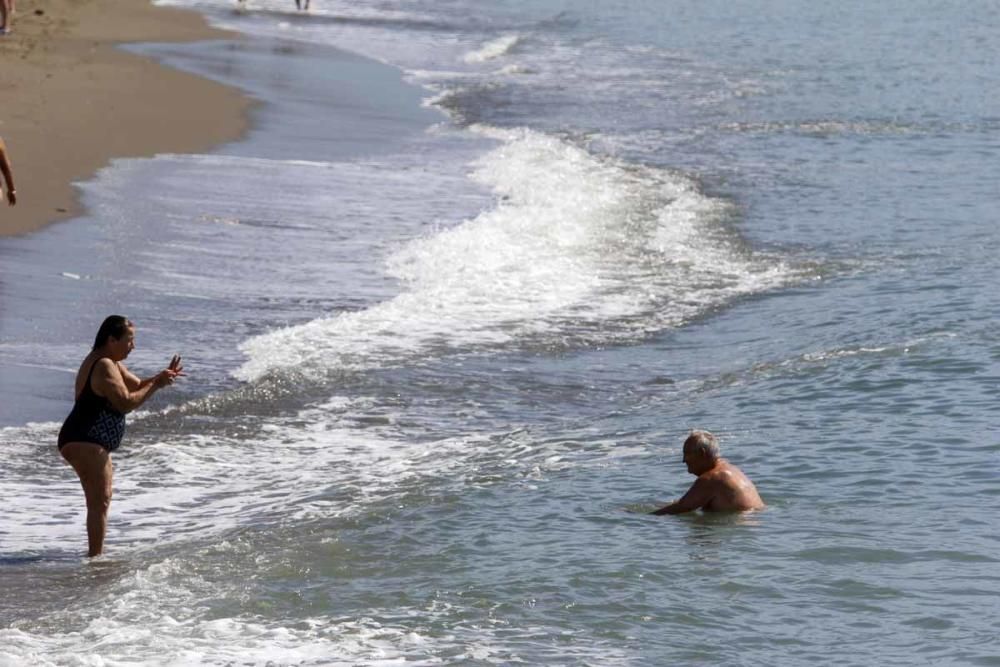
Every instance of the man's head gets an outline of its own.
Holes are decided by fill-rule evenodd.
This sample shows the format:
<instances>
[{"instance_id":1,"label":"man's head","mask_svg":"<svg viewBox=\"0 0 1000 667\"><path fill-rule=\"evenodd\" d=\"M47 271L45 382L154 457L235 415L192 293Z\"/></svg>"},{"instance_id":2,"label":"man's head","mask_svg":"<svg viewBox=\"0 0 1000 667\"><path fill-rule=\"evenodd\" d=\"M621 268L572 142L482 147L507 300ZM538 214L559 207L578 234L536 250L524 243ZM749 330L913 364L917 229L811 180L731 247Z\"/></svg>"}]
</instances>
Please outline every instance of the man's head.
<instances>
[{"instance_id":1,"label":"man's head","mask_svg":"<svg viewBox=\"0 0 1000 667\"><path fill-rule=\"evenodd\" d=\"M697 476L713 468L720 457L720 451L717 439L712 433L702 430L692 430L683 445L683 460L687 467L688 472Z\"/></svg>"}]
</instances>

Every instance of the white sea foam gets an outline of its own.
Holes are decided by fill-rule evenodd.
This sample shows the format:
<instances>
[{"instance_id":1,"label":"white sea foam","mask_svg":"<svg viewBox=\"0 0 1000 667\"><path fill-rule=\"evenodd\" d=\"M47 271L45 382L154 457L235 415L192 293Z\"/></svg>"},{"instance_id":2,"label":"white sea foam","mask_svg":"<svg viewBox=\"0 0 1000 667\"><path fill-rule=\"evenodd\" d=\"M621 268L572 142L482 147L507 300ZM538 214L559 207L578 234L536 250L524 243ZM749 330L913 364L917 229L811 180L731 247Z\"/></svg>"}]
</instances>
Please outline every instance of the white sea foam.
<instances>
[{"instance_id":1,"label":"white sea foam","mask_svg":"<svg viewBox=\"0 0 1000 667\"><path fill-rule=\"evenodd\" d=\"M505 131L481 126L473 130L501 141L501 145L476 163L473 178L492 189L499 198L495 206L455 227L413 240L388 259L387 270L404 286L402 294L365 310L323 318L246 340L240 348L249 358L236 375L248 381L280 368L321 375L333 368L366 368L395 363L415 355L435 355L514 342L528 337L564 341L577 335L582 342L625 338L680 324L739 295L768 289L785 281L791 271L779 262L751 256L721 223L729 208L726 202L703 195L692 181L675 173L625 164L595 156L561 139L527 130Z\"/></svg>"},{"instance_id":2,"label":"white sea foam","mask_svg":"<svg viewBox=\"0 0 1000 667\"><path fill-rule=\"evenodd\" d=\"M508 54L521 40L520 36L516 34L507 34L488 42L478 49L468 53L462 59L468 63L479 63L498 58Z\"/></svg>"},{"instance_id":3,"label":"white sea foam","mask_svg":"<svg viewBox=\"0 0 1000 667\"><path fill-rule=\"evenodd\" d=\"M297 664L337 665L372 664L427 664L467 660L504 664L523 649L536 656L547 649L503 629L463 621L477 613L439 600L385 608L374 607L352 616L318 615L292 620L245 613L235 601L248 596L244 581L227 573L234 564L256 569L267 563L267 554L245 554L245 546L220 539L239 527L267 532L262 526L298 525L315 520L321 526L420 489L446 490L453 484L465 488L513 478L538 483L549 471L566 467L576 448L565 442L541 443L526 433L474 435L425 441L394 436L393 415L385 417L385 427L356 428L356 423L369 420L377 399L337 397L270 422L255 435L244 439L195 434L182 435L169 442L133 440L119 458L109 546L113 561L92 564L113 570L98 599L69 600L44 619L0 629L0 664L76 665ZM62 483L32 484L20 469L0 473L0 486L18 498L5 518L4 551L35 553L53 544L83 544L83 498L71 472L65 468ZM628 664L627 655L581 638L560 650L598 664ZM0 434L19 459L38 437L52 439L54 423L5 430ZM176 542L184 543L184 556L168 556ZM246 452L267 452L267 465ZM220 614L218 604L225 599L231 610ZM66 468L52 456L51 466Z\"/></svg>"},{"instance_id":4,"label":"white sea foam","mask_svg":"<svg viewBox=\"0 0 1000 667\"><path fill-rule=\"evenodd\" d=\"M524 64L512 64L506 65L497 71L496 74L508 76L527 74L532 74L536 71Z\"/></svg>"},{"instance_id":5,"label":"white sea foam","mask_svg":"<svg viewBox=\"0 0 1000 667\"><path fill-rule=\"evenodd\" d=\"M117 470L110 541L118 549L144 544L166 545L179 539L210 538L232 528L278 517L292 520L341 517L389 499L431 476L450 475L460 482L468 475L474 461L492 460L490 433L422 442L397 436L391 427L392 417L385 417L386 429L369 426L369 402L363 397L349 400L338 398L265 423L256 434L242 433L237 437L196 433L176 434L170 442L133 436L114 457ZM0 489L17 501L9 504L0 533L5 554L40 552L53 546L82 545L85 508L77 479L53 447L59 424L47 423L0 429L0 439L12 461L0 474ZM533 445L513 441L504 456L518 460L536 459ZM140 432L143 419L161 416L142 412L130 418L130 430ZM247 456L247 451L268 451L269 464L263 471L257 456ZM48 443L46 456L38 457L40 443ZM326 491L332 487L339 489L337 495Z\"/></svg>"},{"instance_id":6,"label":"white sea foam","mask_svg":"<svg viewBox=\"0 0 1000 667\"><path fill-rule=\"evenodd\" d=\"M514 481L538 477L583 459L602 459L602 452L578 452L573 442L540 440L528 432L479 432L450 437L416 439L401 432L396 425L406 415L386 413L375 398L335 396L329 400L268 421L254 431L235 434L173 433L169 442L143 434L143 421L171 417L162 413L139 413L130 417L131 437L115 455L116 479L108 549L120 553L154 544L159 550L179 541L212 540L232 529L271 522L328 521L350 517L432 484L438 490L481 485L484 479ZM0 534L5 555L41 553L56 547L61 551L78 552L83 549L85 508L78 480L53 447L59 424L47 423L1 429L0 436L11 462L0 474L0 490L17 501L8 504ZM253 452L267 452L267 466L261 467L261 458ZM38 456L39 443L49 443L44 456Z\"/></svg>"},{"instance_id":7,"label":"white sea foam","mask_svg":"<svg viewBox=\"0 0 1000 667\"><path fill-rule=\"evenodd\" d=\"M526 639L504 637L502 626L454 623L450 617L462 612L440 603L413 609L372 609L370 614L357 617L310 617L288 625L258 617L210 618L201 607L201 601L214 591L194 586L177 590L177 579L190 583L195 579L169 559L122 581L114 593L120 597L105 615L78 610L92 619L79 631L34 632L15 628L0 629L0 665L20 666L28 664L41 666L72 665L111 667L134 665L182 666L187 665L321 665L326 667L460 664L475 660L481 664L507 664L525 661L517 655L526 647L533 656L553 650ZM555 659L571 658L580 664L627 665L633 661L625 652L579 636L571 645L559 646ZM163 612L164 597L171 599L173 615Z\"/></svg>"},{"instance_id":8,"label":"white sea foam","mask_svg":"<svg viewBox=\"0 0 1000 667\"><path fill-rule=\"evenodd\" d=\"M358 617L311 617L284 625L279 621L246 615L218 616L207 613L205 601L227 593L224 586L205 579L192 572L188 562L168 558L115 580L108 593L113 603L79 608L71 603L52 618L61 628L39 632L25 627L0 629L0 665L81 665L92 666L145 665L304 664L339 666L360 665L437 664L436 654L446 647L464 645L487 655L496 652L496 640L485 630L460 638L452 634L440 639L412 628L433 626L436 617L448 614L448 609L392 610L373 609L371 614ZM389 619L408 620L419 615L419 621L396 625Z\"/></svg>"}]
</instances>

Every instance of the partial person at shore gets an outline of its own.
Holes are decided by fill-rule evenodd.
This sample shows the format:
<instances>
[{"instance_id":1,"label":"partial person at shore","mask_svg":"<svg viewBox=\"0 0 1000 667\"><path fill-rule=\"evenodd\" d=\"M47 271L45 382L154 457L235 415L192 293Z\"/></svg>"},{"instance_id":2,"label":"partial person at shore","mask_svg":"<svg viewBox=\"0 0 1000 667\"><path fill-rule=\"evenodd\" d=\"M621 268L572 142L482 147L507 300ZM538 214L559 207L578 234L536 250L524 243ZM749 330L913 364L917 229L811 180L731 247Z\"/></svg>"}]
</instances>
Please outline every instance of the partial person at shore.
<instances>
[{"instance_id":1,"label":"partial person at shore","mask_svg":"<svg viewBox=\"0 0 1000 667\"><path fill-rule=\"evenodd\" d=\"M8 205L12 206L16 204L16 192L14 184L13 173L6 145L3 139L0 137L0 174L2 172ZM1 3L6 0L0 0Z\"/></svg>"},{"instance_id":2,"label":"partial person at shore","mask_svg":"<svg viewBox=\"0 0 1000 667\"><path fill-rule=\"evenodd\" d=\"M5 35L11 32L11 27L12 17L15 7L14 0L0 0L0 35Z\"/></svg>"},{"instance_id":3,"label":"partial person at shore","mask_svg":"<svg viewBox=\"0 0 1000 667\"><path fill-rule=\"evenodd\" d=\"M765 506L751 480L734 465L722 458L716 437L708 431L693 430L683 444L683 460L690 474L698 477L682 498L651 513L657 515L686 513L699 509L706 511L744 511L761 509Z\"/></svg>"},{"instance_id":4,"label":"partial person at shore","mask_svg":"<svg viewBox=\"0 0 1000 667\"><path fill-rule=\"evenodd\" d=\"M113 468L111 455L120 445L125 429L125 414L141 406L158 390L173 383L177 377L184 375L180 357L175 355L166 369L149 378L140 379L131 373L122 362L134 348L135 326L126 317L113 315L105 319L98 331L93 348L79 367L75 385L75 402L58 435L58 450L79 476L85 494L87 510L88 557L101 555L106 532L108 512L112 495Z\"/></svg>"}]
</instances>

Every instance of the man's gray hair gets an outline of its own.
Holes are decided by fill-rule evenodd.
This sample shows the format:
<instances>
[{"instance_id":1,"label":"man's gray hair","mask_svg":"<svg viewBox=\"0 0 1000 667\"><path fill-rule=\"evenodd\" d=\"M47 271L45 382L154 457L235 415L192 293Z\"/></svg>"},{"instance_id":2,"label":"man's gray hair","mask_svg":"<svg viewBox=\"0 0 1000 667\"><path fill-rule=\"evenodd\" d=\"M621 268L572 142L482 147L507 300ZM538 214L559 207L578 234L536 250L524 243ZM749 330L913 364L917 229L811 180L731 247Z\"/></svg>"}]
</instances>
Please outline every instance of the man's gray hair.
<instances>
[{"instance_id":1,"label":"man's gray hair","mask_svg":"<svg viewBox=\"0 0 1000 667\"><path fill-rule=\"evenodd\" d=\"M703 430L692 430L684 443L685 450L713 459L718 459L721 455L719 444L717 438L710 432Z\"/></svg>"}]
</instances>

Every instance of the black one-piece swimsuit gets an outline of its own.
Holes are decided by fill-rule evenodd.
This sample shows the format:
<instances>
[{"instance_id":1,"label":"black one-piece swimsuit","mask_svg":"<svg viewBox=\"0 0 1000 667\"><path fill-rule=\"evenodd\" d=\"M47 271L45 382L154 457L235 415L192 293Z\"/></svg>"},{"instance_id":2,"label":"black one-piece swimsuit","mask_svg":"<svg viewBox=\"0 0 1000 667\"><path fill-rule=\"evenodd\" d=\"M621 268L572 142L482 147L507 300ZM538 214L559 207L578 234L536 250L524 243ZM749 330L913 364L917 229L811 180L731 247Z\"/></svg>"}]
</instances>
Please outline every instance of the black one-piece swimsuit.
<instances>
[{"instance_id":1,"label":"black one-piece swimsuit","mask_svg":"<svg viewBox=\"0 0 1000 667\"><path fill-rule=\"evenodd\" d=\"M109 452L116 450L120 445L125 429L125 415L114 409L108 399L99 396L91 389L91 376L98 360L92 364L83 390L76 400L70 413L64 422L58 436L58 447L60 451L67 442L91 442L99 445Z\"/></svg>"}]
</instances>

